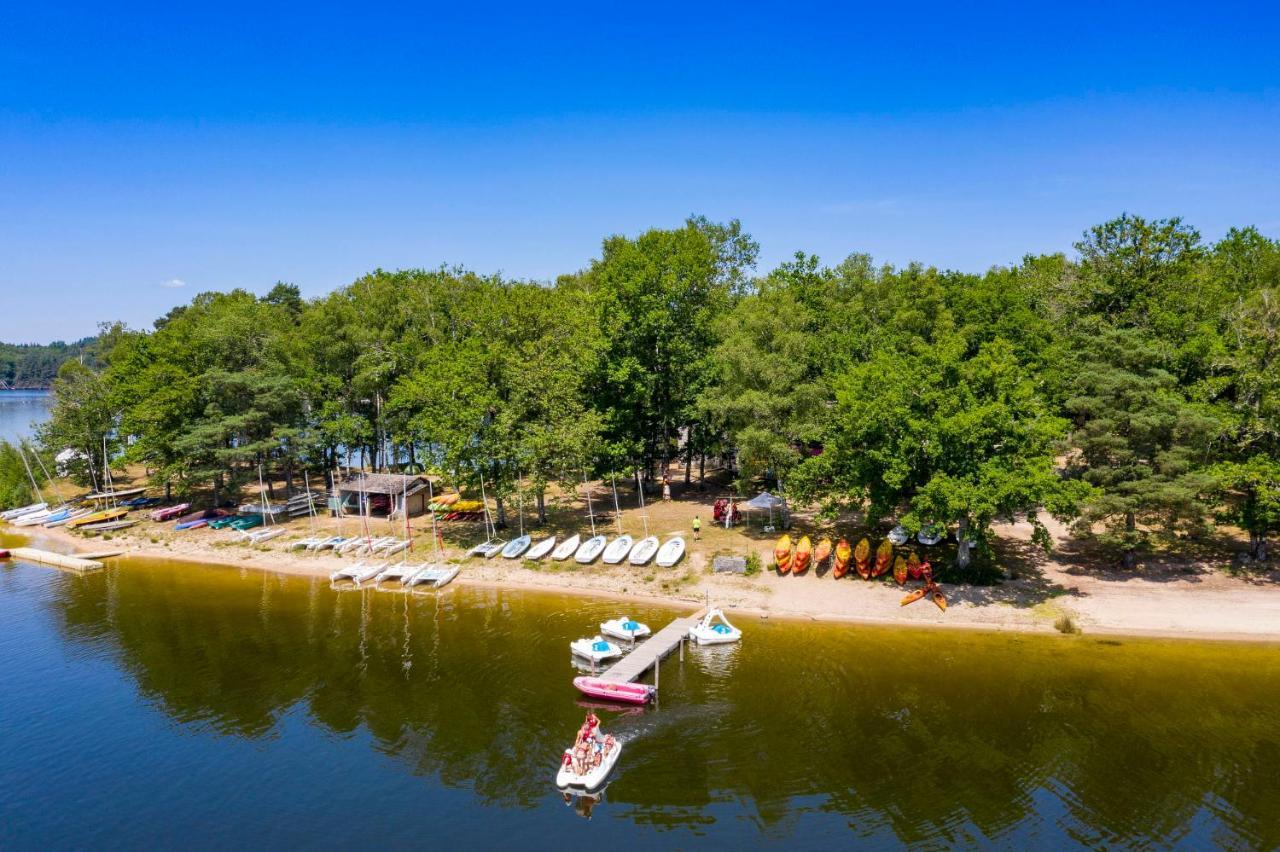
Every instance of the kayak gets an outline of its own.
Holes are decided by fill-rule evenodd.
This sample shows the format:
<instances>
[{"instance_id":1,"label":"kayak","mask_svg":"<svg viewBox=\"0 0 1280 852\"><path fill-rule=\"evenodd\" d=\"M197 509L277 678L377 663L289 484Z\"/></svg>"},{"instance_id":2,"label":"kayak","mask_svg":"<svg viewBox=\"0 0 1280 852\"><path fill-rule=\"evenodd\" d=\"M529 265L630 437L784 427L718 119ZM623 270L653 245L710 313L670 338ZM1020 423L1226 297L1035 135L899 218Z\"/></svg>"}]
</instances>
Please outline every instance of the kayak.
<instances>
[{"instance_id":1,"label":"kayak","mask_svg":"<svg viewBox=\"0 0 1280 852\"><path fill-rule=\"evenodd\" d=\"M775 560L779 574L786 574L790 572L792 563L792 542L789 534L784 534L778 541L775 547L774 552Z\"/></svg>"},{"instance_id":2,"label":"kayak","mask_svg":"<svg viewBox=\"0 0 1280 852\"><path fill-rule=\"evenodd\" d=\"M852 556L852 550L847 540L841 537L835 548L833 570L833 575L835 579L841 579L848 571L850 560Z\"/></svg>"},{"instance_id":3,"label":"kayak","mask_svg":"<svg viewBox=\"0 0 1280 852\"><path fill-rule=\"evenodd\" d=\"M922 588L913 591L903 597L900 606L905 606L919 600L925 596L926 590Z\"/></svg>"},{"instance_id":4,"label":"kayak","mask_svg":"<svg viewBox=\"0 0 1280 852\"><path fill-rule=\"evenodd\" d=\"M864 580L869 579L870 575L869 558L870 560L870 547L868 539L864 537L859 542L854 551L854 559L857 572Z\"/></svg>"},{"instance_id":5,"label":"kayak","mask_svg":"<svg viewBox=\"0 0 1280 852\"><path fill-rule=\"evenodd\" d=\"M871 577L880 577L889 569L894 550L894 545L886 538L877 549L875 565L871 573Z\"/></svg>"},{"instance_id":6,"label":"kayak","mask_svg":"<svg viewBox=\"0 0 1280 852\"><path fill-rule=\"evenodd\" d=\"M818 544L814 551L813 560L815 569L827 561L832 552L833 544L830 538L823 538Z\"/></svg>"},{"instance_id":7,"label":"kayak","mask_svg":"<svg viewBox=\"0 0 1280 852\"><path fill-rule=\"evenodd\" d=\"M170 520L186 512L190 507L190 503L181 503L176 505L155 510L151 514L151 520L158 522L162 522Z\"/></svg>"},{"instance_id":8,"label":"kayak","mask_svg":"<svg viewBox=\"0 0 1280 852\"><path fill-rule=\"evenodd\" d=\"M73 519L65 525L69 528L78 528L86 525L107 522L117 520L123 517L128 513L128 509L109 509Z\"/></svg>"},{"instance_id":9,"label":"kayak","mask_svg":"<svg viewBox=\"0 0 1280 852\"><path fill-rule=\"evenodd\" d=\"M914 551L908 555L907 564L907 568L908 576L912 579L920 579L922 575L922 564L917 554Z\"/></svg>"},{"instance_id":10,"label":"kayak","mask_svg":"<svg viewBox=\"0 0 1280 852\"><path fill-rule=\"evenodd\" d=\"M893 574L895 582L900 586L904 585L907 579L908 571L908 562L899 554L894 563Z\"/></svg>"},{"instance_id":11,"label":"kayak","mask_svg":"<svg viewBox=\"0 0 1280 852\"><path fill-rule=\"evenodd\" d=\"M596 677L580 676L573 679L573 685L585 695L595 698L634 704L646 704L653 700L656 695L656 688L650 685L625 682L608 681Z\"/></svg>"},{"instance_id":12,"label":"kayak","mask_svg":"<svg viewBox=\"0 0 1280 852\"><path fill-rule=\"evenodd\" d=\"M802 537L797 546L794 557L792 572L795 576L803 573L808 569L811 556L813 552L813 546L810 539L807 535Z\"/></svg>"},{"instance_id":13,"label":"kayak","mask_svg":"<svg viewBox=\"0 0 1280 852\"><path fill-rule=\"evenodd\" d=\"M933 601L938 608L943 611L946 611L947 607L947 600L935 585L931 591L931 596Z\"/></svg>"}]
</instances>

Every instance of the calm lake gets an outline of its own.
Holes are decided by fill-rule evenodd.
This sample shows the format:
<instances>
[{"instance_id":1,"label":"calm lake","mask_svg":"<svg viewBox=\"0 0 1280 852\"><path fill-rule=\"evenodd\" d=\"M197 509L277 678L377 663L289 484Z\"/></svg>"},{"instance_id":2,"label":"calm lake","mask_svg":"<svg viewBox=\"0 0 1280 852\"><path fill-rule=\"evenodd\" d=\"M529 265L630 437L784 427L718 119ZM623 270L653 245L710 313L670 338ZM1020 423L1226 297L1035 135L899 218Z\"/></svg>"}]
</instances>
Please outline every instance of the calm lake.
<instances>
[{"instance_id":1,"label":"calm lake","mask_svg":"<svg viewBox=\"0 0 1280 852\"><path fill-rule=\"evenodd\" d=\"M15 441L33 434L33 424L43 422L48 416L51 397L47 391L0 391L0 440Z\"/></svg>"},{"instance_id":2,"label":"calm lake","mask_svg":"<svg viewBox=\"0 0 1280 852\"><path fill-rule=\"evenodd\" d=\"M0 569L0 848L96 847L433 846L606 849L992 845L1015 848L1112 845L1267 848L1280 844L1280 653L1273 647L863 628L741 619L746 638L739 647L693 649L662 664L660 706L642 711L601 710L606 728L626 743L619 767L599 802L565 800L551 783L558 759L585 713L574 689L567 643L624 608L606 601L453 587L440 593L333 592L325 582L215 567L134 561L85 577L16 562ZM672 613L644 605L627 610L656 628Z\"/></svg>"}]
</instances>

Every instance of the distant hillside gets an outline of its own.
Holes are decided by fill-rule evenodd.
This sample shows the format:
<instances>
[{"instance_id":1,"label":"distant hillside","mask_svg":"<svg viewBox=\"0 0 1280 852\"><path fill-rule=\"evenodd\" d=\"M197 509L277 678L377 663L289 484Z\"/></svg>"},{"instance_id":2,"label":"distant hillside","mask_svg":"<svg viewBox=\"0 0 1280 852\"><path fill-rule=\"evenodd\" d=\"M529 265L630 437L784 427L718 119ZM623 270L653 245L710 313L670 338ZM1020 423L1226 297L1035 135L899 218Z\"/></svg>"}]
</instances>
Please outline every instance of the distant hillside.
<instances>
[{"instance_id":1,"label":"distant hillside","mask_svg":"<svg viewBox=\"0 0 1280 852\"><path fill-rule=\"evenodd\" d=\"M46 345L38 344L16 344L0 343L0 388L49 388L62 364L71 358L82 358L92 367L95 363L97 337L89 337L72 343L57 341Z\"/></svg>"}]
</instances>

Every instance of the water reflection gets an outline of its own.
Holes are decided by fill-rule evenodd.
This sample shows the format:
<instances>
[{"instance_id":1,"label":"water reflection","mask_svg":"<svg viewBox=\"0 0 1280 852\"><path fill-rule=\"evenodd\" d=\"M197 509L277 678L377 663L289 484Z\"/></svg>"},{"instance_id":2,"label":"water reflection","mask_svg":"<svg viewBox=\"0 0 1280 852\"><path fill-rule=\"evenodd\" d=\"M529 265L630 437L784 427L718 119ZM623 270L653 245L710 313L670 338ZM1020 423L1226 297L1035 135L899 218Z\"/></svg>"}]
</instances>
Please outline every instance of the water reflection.
<instances>
[{"instance_id":1,"label":"water reflection","mask_svg":"<svg viewBox=\"0 0 1280 852\"><path fill-rule=\"evenodd\" d=\"M693 648L663 664L659 708L609 708L603 722L627 747L604 801L572 802L574 813L627 830L677 831L747 842L821 837L933 844L1188 843L1272 847L1279 843L1280 757L1275 721L1280 689L1280 656L1273 648L957 634L756 622L739 647ZM110 650L144 695L176 723L250 741L285 736L283 720L299 712L328 737L369 737L374 751L433 783L470 792L473 805L532 811L556 804L549 779L588 706L572 689L567 643L613 613L614 604L456 587L439 594L333 593L324 581L188 566L134 563L89 577L57 576L50 604L66 641ZM629 605L633 616L661 625L671 613Z\"/></svg>"}]
</instances>

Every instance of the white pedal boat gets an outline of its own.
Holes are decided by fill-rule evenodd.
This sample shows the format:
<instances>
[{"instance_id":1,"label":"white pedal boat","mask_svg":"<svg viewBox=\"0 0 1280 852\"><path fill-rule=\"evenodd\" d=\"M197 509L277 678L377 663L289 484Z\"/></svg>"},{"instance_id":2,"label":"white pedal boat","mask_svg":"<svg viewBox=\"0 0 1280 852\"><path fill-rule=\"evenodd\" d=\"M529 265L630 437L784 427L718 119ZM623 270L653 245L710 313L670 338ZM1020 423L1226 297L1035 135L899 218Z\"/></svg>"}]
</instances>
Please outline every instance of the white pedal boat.
<instances>
[{"instance_id":1,"label":"white pedal boat","mask_svg":"<svg viewBox=\"0 0 1280 852\"><path fill-rule=\"evenodd\" d=\"M508 559L514 559L519 557L526 550L530 547L532 539L530 535L521 535L504 546L501 551L501 557Z\"/></svg>"},{"instance_id":2,"label":"white pedal boat","mask_svg":"<svg viewBox=\"0 0 1280 852\"><path fill-rule=\"evenodd\" d=\"M742 635L741 630L733 626L719 609L711 608L699 623L690 629L688 637L699 645L708 644L723 644L736 642L740 640Z\"/></svg>"},{"instance_id":3,"label":"white pedal boat","mask_svg":"<svg viewBox=\"0 0 1280 852\"><path fill-rule=\"evenodd\" d=\"M588 539L579 547L575 556L575 560L579 563L586 564L593 562L600 554L604 550L607 540L605 536L601 535L597 535Z\"/></svg>"},{"instance_id":4,"label":"white pedal boat","mask_svg":"<svg viewBox=\"0 0 1280 852\"><path fill-rule=\"evenodd\" d=\"M556 784L559 789L578 788L589 791L599 788L608 777L618 760L622 749L622 743L614 739L611 748L604 752L600 765L592 767L586 774L580 775L575 772L572 765L572 749L566 749L562 758L561 766L556 776Z\"/></svg>"},{"instance_id":5,"label":"white pedal boat","mask_svg":"<svg viewBox=\"0 0 1280 852\"><path fill-rule=\"evenodd\" d=\"M427 585L438 589L448 584L458 575L460 568L456 565L429 565L411 576L406 577L403 581L403 585L409 589L419 585Z\"/></svg>"},{"instance_id":6,"label":"white pedal boat","mask_svg":"<svg viewBox=\"0 0 1280 852\"><path fill-rule=\"evenodd\" d=\"M655 536L650 536L641 540L634 546L629 555L628 560L632 565L640 566L645 564L652 558L659 548L659 539Z\"/></svg>"},{"instance_id":7,"label":"white pedal boat","mask_svg":"<svg viewBox=\"0 0 1280 852\"><path fill-rule=\"evenodd\" d=\"M658 551L656 558L656 564L660 567L668 568L677 564L684 555L686 547L685 540L680 536L676 536L664 543Z\"/></svg>"},{"instance_id":8,"label":"white pedal boat","mask_svg":"<svg viewBox=\"0 0 1280 852\"><path fill-rule=\"evenodd\" d=\"M574 654L593 663L599 663L621 657L623 653L622 649L616 644L598 635L591 639L583 638L570 642L570 650Z\"/></svg>"},{"instance_id":9,"label":"white pedal boat","mask_svg":"<svg viewBox=\"0 0 1280 852\"><path fill-rule=\"evenodd\" d=\"M602 556L602 561L606 564L618 564L624 560L633 547L634 543L634 539L629 535L624 534L613 540L605 549Z\"/></svg>"},{"instance_id":10,"label":"white pedal boat","mask_svg":"<svg viewBox=\"0 0 1280 852\"><path fill-rule=\"evenodd\" d=\"M937 544L942 540L946 533L945 528L940 525L934 525L930 524L923 527L917 535L917 539L920 544L926 546L932 546Z\"/></svg>"},{"instance_id":11,"label":"white pedal boat","mask_svg":"<svg viewBox=\"0 0 1280 852\"><path fill-rule=\"evenodd\" d=\"M550 553L555 546L557 540L555 536L551 536L532 545L528 552L525 554L525 558L531 560L538 560Z\"/></svg>"},{"instance_id":12,"label":"white pedal boat","mask_svg":"<svg viewBox=\"0 0 1280 852\"><path fill-rule=\"evenodd\" d=\"M909 538L909 534L903 526L897 525L887 535L888 540L895 546L900 546L906 543Z\"/></svg>"},{"instance_id":13,"label":"white pedal boat","mask_svg":"<svg viewBox=\"0 0 1280 852\"><path fill-rule=\"evenodd\" d=\"M632 641L645 638L651 635L650 628L645 624L637 622L626 616L604 622L599 625L601 634L626 641Z\"/></svg>"},{"instance_id":14,"label":"white pedal boat","mask_svg":"<svg viewBox=\"0 0 1280 852\"><path fill-rule=\"evenodd\" d=\"M571 557L579 549L581 542L581 538L579 534L575 534L568 538L555 548L551 556L552 560L562 561Z\"/></svg>"}]
</instances>

